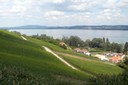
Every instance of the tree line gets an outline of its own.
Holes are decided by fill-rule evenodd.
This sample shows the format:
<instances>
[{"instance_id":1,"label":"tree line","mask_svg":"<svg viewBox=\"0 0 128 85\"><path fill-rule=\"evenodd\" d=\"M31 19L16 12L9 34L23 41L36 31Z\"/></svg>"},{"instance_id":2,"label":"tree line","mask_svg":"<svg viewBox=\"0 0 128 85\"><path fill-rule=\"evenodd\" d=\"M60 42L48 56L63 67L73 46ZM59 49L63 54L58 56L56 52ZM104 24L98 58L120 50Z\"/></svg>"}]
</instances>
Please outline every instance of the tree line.
<instances>
[{"instance_id":1,"label":"tree line","mask_svg":"<svg viewBox=\"0 0 128 85\"><path fill-rule=\"evenodd\" d=\"M106 51L110 51L120 53L122 52L127 53L128 49L128 43L127 41L124 47L122 44L121 44L113 42L111 43L108 38L93 38L92 40L88 39L85 41L84 41L80 38L77 36L70 36L69 38L67 37L63 37L62 40L64 42L70 46L73 47L88 48L95 48Z\"/></svg>"},{"instance_id":2,"label":"tree line","mask_svg":"<svg viewBox=\"0 0 128 85\"><path fill-rule=\"evenodd\" d=\"M45 42L49 42L53 44L58 45L58 43L61 41L58 39L54 39L53 37L49 36L48 36L45 34L40 34L42 35L36 34L38 35L33 35L30 37L34 38L45 41Z\"/></svg>"},{"instance_id":3,"label":"tree line","mask_svg":"<svg viewBox=\"0 0 128 85\"><path fill-rule=\"evenodd\" d=\"M113 52L122 53L122 52L126 54L128 54L128 42L125 43L125 45L113 42L111 43L108 38L93 38L92 40L88 39L85 41L83 41L80 37L76 36L65 37L65 36L61 39L54 39L53 37L45 35L46 34L40 34L42 35L36 34L38 35L32 35L31 37L42 40L48 42L52 43L56 45L59 45L60 40L61 41L65 42L68 46L75 48L76 47L90 49L88 48L93 48L105 51L109 51Z\"/></svg>"}]
</instances>

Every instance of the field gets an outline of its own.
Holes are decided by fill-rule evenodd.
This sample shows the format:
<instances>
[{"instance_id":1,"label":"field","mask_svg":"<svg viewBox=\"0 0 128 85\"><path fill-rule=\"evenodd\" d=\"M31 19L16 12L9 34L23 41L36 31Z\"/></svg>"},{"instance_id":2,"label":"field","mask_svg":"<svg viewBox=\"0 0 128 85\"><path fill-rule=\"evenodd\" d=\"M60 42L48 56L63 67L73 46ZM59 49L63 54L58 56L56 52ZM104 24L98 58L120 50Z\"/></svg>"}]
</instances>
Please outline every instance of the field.
<instances>
[{"instance_id":1,"label":"field","mask_svg":"<svg viewBox=\"0 0 128 85\"><path fill-rule=\"evenodd\" d=\"M46 46L52 50L56 52L59 52L66 53L78 56L80 56L83 58L92 59L83 55L75 53L69 50L65 50L56 45L54 45L50 43L39 40L26 36L27 40L23 40L20 35L10 32L4 30L0 30L0 75L2 75L2 77L0 77L0 83L5 85L10 83L13 85L17 84L24 85L22 84L29 85L35 85L35 84L39 85L43 83L45 85L71 85L84 85L87 83L87 79L90 77L95 76L95 74L99 73L108 74L118 74L122 72L122 69L116 66L109 65L102 62L98 62L98 60L92 58L93 61L97 61L96 62L86 61L66 56L60 55L62 57L67 61L81 70L82 71L77 71L72 69L59 60L51 54L45 51L43 47L42 49L42 46ZM32 82L27 82L30 81Z\"/></svg>"},{"instance_id":2,"label":"field","mask_svg":"<svg viewBox=\"0 0 128 85\"><path fill-rule=\"evenodd\" d=\"M115 65L110 65L103 62L94 61L93 59L93 61L91 60L84 59L74 58L66 56L63 56L64 59L69 62L73 65L82 70L91 74L95 74L93 75L98 74L106 74L111 75L116 74L114 75L121 73L123 70L117 66Z\"/></svg>"},{"instance_id":3,"label":"field","mask_svg":"<svg viewBox=\"0 0 128 85\"><path fill-rule=\"evenodd\" d=\"M72 82L76 80L82 80L86 79L89 75L85 73L80 72L73 70L70 68L66 66L60 61L57 59L52 55L46 52L40 45L41 44L34 43L30 41L26 41L24 40L19 36L12 33L11 33L4 31L0 31L0 62L1 66L3 66L7 67L7 68L11 66L12 68L14 67L22 69L31 73L34 75L44 77L42 78L48 79L47 82L51 79L56 79L58 75L59 76L66 78L71 78ZM58 80L56 81L59 81L59 77ZM62 79L61 80L62 82Z\"/></svg>"}]
</instances>

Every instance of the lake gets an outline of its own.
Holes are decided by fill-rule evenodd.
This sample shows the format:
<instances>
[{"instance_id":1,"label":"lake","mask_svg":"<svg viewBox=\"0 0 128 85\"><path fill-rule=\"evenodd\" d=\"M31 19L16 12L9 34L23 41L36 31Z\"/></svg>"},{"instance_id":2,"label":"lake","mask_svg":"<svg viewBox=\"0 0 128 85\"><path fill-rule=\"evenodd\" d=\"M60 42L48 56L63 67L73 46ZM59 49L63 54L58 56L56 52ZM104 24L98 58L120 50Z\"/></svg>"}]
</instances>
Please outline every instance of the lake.
<instances>
[{"instance_id":1,"label":"lake","mask_svg":"<svg viewBox=\"0 0 128 85\"><path fill-rule=\"evenodd\" d=\"M96 38L101 38L105 37L103 38L108 38L110 42L114 42L123 43L128 42L128 31L118 30L86 30L72 29L73 30L65 29L30 29L28 30L24 29L20 29L18 30L9 30L12 31L17 31L23 34L30 35L41 34L45 34L49 36L51 36L56 39L57 38L61 39L63 36L67 36L68 37L73 36L77 36L81 38L83 40L91 39Z\"/></svg>"}]
</instances>

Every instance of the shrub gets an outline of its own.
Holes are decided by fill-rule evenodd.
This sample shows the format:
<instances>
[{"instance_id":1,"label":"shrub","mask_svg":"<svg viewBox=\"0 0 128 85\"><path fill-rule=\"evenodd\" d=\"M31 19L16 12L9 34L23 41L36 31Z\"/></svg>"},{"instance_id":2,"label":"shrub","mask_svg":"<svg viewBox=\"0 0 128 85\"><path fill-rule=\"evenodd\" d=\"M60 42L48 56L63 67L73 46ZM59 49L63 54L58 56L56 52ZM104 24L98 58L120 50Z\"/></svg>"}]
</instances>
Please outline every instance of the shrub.
<instances>
[{"instance_id":1,"label":"shrub","mask_svg":"<svg viewBox=\"0 0 128 85\"><path fill-rule=\"evenodd\" d=\"M89 85L127 85L128 83L128 69L126 69L122 74L116 75L111 75L113 76L108 75L104 75L100 74L95 77L90 78L88 84Z\"/></svg>"}]
</instances>

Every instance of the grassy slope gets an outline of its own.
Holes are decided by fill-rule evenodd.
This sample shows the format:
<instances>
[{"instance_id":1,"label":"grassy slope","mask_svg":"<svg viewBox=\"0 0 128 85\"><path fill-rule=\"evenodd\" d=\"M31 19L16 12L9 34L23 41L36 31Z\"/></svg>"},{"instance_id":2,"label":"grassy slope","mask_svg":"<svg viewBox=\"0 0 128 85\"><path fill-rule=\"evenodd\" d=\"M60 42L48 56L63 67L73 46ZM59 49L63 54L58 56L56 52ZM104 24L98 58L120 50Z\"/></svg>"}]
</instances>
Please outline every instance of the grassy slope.
<instances>
[{"instance_id":1,"label":"grassy slope","mask_svg":"<svg viewBox=\"0 0 128 85\"><path fill-rule=\"evenodd\" d=\"M30 38L29 38L33 43L33 41L41 45L44 45L55 51L57 51L61 53L61 52L64 53L68 53L74 55L80 56L86 58L91 59L97 62L86 61L77 59L71 58L67 56L64 57L63 55L64 59L66 60L75 66L86 72L92 73L95 74L99 73L106 74L118 74L123 71L122 69L117 66L110 65L108 64L104 64L106 63L98 60L100 59L96 59L92 57L93 58L83 55L84 54L75 53L71 51L67 51L61 48L60 47L49 43L47 45L47 42L43 42L43 41ZM60 56L62 56L61 54Z\"/></svg>"},{"instance_id":2,"label":"grassy slope","mask_svg":"<svg viewBox=\"0 0 128 85\"><path fill-rule=\"evenodd\" d=\"M62 53L60 52L65 53L66 53L70 54L75 55L86 58L91 59L97 62L85 61L87 62L80 60L67 57L65 57L65 60L69 61L71 63L76 66L80 68L82 68L82 70L88 71L93 73L97 73L110 74L117 74L123 71L122 70L122 69L117 66L111 66L113 65L104 64L107 62L103 62L96 58L91 57L83 55L84 54L75 53L71 51L67 50L69 51L63 49L58 46L54 45L50 43L45 42L40 40L34 39L29 37L29 40L33 42L35 42L41 45L45 45L46 46L53 50ZM86 64L86 68L85 66Z\"/></svg>"},{"instance_id":3,"label":"grassy slope","mask_svg":"<svg viewBox=\"0 0 128 85\"><path fill-rule=\"evenodd\" d=\"M54 45L50 43L35 39L34 39L30 37L25 37L29 40L28 41L24 41L21 37L15 34L0 30L0 63L3 64L15 66L25 69L27 71L29 71L36 75L40 75L46 78L50 78L56 75L56 78L58 78L58 81L63 81L63 79L68 79L72 81L76 81L78 79L83 80L90 76L86 73L78 72L73 70L66 66L52 55L46 52L41 46L46 46L55 51L57 51L72 54L84 57L87 57L83 55L75 53L71 51L67 51L63 49L58 46ZM64 59L68 61L72 64L84 71L86 72L93 73L102 73L107 74L105 73L112 74L117 74L123 70L116 66L107 65L101 62L99 64L98 62L96 63L88 61L85 61L87 62L81 60L67 57L64 57ZM69 79L72 78L76 80ZM95 60L94 58L93 60ZM59 74L59 78L58 76ZM77 83L79 83L78 81Z\"/></svg>"},{"instance_id":4,"label":"grassy slope","mask_svg":"<svg viewBox=\"0 0 128 85\"><path fill-rule=\"evenodd\" d=\"M39 40L29 37L26 38L30 40L28 41L30 41L37 44L41 46L44 45L56 52L58 52L62 53L60 52L65 53L75 55L82 57L89 58L87 59L100 60L96 58L91 56L92 57L88 56L87 56L84 54L74 52L71 50L67 50L63 49L59 46L53 44L40 40Z\"/></svg>"},{"instance_id":5,"label":"grassy slope","mask_svg":"<svg viewBox=\"0 0 128 85\"><path fill-rule=\"evenodd\" d=\"M123 70L119 67L115 65L111 65L103 63L104 62L100 62L94 61L96 62L92 61L89 61L85 59L86 60L77 59L66 56L63 56L64 59L72 64L82 70L86 72L88 72L92 74L106 74L110 75L117 74L121 73Z\"/></svg>"},{"instance_id":6,"label":"grassy slope","mask_svg":"<svg viewBox=\"0 0 128 85\"><path fill-rule=\"evenodd\" d=\"M62 77L69 78L84 80L89 76L88 74L72 70L72 69L68 67L60 61L57 59L52 55L46 52L40 45L51 46L51 44L43 42L36 42L36 39L34 42L34 39L29 41L29 38L28 41L23 40L21 37L15 34L7 32L7 31L0 30L0 64L8 66L15 66L22 69L22 68L26 71L28 71L35 75L37 75L41 76L45 78L52 78L56 75L58 75ZM63 50L62 49L58 47L57 49ZM52 46L54 49L53 45ZM74 79L73 81L75 81ZM59 82L59 79L58 80Z\"/></svg>"}]
</instances>

